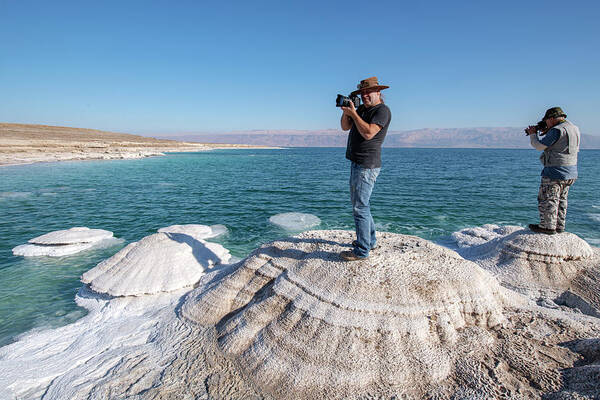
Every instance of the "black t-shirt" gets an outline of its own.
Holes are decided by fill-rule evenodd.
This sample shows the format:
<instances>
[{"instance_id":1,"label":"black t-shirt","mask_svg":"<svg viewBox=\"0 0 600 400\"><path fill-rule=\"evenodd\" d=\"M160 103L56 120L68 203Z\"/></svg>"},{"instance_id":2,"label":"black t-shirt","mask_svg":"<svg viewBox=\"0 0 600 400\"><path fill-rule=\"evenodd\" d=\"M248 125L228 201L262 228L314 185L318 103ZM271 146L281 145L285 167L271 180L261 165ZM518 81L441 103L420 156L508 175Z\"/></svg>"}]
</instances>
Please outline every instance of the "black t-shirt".
<instances>
[{"instance_id":1,"label":"black t-shirt","mask_svg":"<svg viewBox=\"0 0 600 400\"><path fill-rule=\"evenodd\" d=\"M353 122L349 133L347 145L346 158L360 165L365 168L381 168L381 148L387 132L391 119L391 111L385 104L381 103L368 109L364 105L360 105L357 110L358 115L366 122L370 124L374 123L382 127L380 131L370 140L364 139Z\"/></svg>"}]
</instances>

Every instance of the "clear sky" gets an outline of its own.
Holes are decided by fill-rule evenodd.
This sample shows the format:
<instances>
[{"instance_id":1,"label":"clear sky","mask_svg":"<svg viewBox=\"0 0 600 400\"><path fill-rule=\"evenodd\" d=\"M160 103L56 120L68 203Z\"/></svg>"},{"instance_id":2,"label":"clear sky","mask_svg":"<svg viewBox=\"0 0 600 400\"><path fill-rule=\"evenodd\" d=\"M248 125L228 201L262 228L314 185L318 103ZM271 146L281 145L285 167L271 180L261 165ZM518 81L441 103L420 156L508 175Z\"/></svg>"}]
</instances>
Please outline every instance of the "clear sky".
<instances>
[{"instance_id":1,"label":"clear sky","mask_svg":"<svg viewBox=\"0 0 600 400\"><path fill-rule=\"evenodd\" d=\"M432 127L522 126L539 120L546 108L559 104L584 133L600 134L600 2L596 1L361 1L123 1L57 1L0 0L0 121L72 126L137 133L203 132L260 129L317 129L338 128L340 111L333 104L337 93L349 94L361 79L374 75L391 88L383 92L393 114L392 131Z\"/></svg>"}]
</instances>

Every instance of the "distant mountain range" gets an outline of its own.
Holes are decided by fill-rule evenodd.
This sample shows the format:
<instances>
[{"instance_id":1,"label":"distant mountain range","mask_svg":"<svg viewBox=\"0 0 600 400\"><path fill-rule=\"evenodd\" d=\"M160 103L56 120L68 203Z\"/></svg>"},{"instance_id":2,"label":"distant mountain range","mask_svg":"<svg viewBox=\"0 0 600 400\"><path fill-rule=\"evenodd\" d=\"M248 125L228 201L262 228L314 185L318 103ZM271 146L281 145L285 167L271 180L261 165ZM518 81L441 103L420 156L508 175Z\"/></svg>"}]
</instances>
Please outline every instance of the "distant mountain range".
<instances>
[{"instance_id":1,"label":"distant mountain range","mask_svg":"<svg viewBox=\"0 0 600 400\"><path fill-rule=\"evenodd\" d=\"M423 129L404 131L389 131L385 141L384 147L454 148L530 148L529 140L525 135L522 128L503 127L491 128L463 128ZM241 144L288 147L346 147L347 133L339 130L330 129L328 130L267 130L239 131L223 133L191 133L169 136L154 136L159 138L179 140L189 142ZM600 149L600 137L582 134L581 149Z\"/></svg>"}]
</instances>

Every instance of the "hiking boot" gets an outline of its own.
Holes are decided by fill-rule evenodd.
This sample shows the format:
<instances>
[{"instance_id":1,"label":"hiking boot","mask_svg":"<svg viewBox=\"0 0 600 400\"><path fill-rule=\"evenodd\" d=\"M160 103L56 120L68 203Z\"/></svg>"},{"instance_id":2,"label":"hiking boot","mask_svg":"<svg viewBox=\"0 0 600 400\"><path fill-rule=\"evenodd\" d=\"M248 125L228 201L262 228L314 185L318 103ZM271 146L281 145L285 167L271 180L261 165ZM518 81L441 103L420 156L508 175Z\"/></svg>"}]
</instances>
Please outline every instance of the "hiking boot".
<instances>
[{"instance_id":1,"label":"hiking boot","mask_svg":"<svg viewBox=\"0 0 600 400\"><path fill-rule=\"evenodd\" d=\"M556 230L552 229L549 229L541 227L537 224L529 224L529 226L528 226L531 231L538 233L542 233L550 235L552 235L556 233Z\"/></svg>"},{"instance_id":2,"label":"hiking boot","mask_svg":"<svg viewBox=\"0 0 600 400\"><path fill-rule=\"evenodd\" d=\"M565 232L565 229L563 228L557 228L556 231L556 233L561 233Z\"/></svg>"},{"instance_id":3,"label":"hiking boot","mask_svg":"<svg viewBox=\"0 0 600 400\"><path fill-rule=\"evenodd\" d=\"M358 242L355 240L353 241L352 241L351 245L355 248L358 246ZM370 250L375 250L379 248L378 244L377 246L376 244L375 246L370 248Z\"/></svg>"},{"instance_id":4,"label":"hiking boot","mask_svg":"<svg viewBox=\"0 0 600 400\"><path fill-rule=\"evenodd\" d=\"M353 251L343 251L340 253L340 257L345 261L354 261L367 259L369 257L360 257L356 255Z\"/></svg>"}]
</instances>

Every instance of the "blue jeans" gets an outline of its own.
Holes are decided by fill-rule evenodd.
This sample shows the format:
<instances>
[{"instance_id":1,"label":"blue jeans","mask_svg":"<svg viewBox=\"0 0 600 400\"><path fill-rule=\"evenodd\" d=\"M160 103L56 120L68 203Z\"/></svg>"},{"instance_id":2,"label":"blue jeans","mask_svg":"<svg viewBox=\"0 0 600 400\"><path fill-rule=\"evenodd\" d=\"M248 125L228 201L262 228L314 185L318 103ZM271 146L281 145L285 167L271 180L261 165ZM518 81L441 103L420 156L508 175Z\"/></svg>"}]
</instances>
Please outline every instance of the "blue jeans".
<instances>
[{"instance_id":1,"label":"blue jeans","mask_svg":"<svg viewBox=\"0 0 600 400\"><path fill-rule=\"evenodd\" d=\"M376 236L375 225L370 210L370 197L375 184L376 179L380 172L380 168L364 168L352 161L351 167L350 182L350 196L353 208L353 213L356 231L356 244L353 250L354 254L360 257L367 257L371 248L376 245Z\"/></svg>"}]
</instances>

